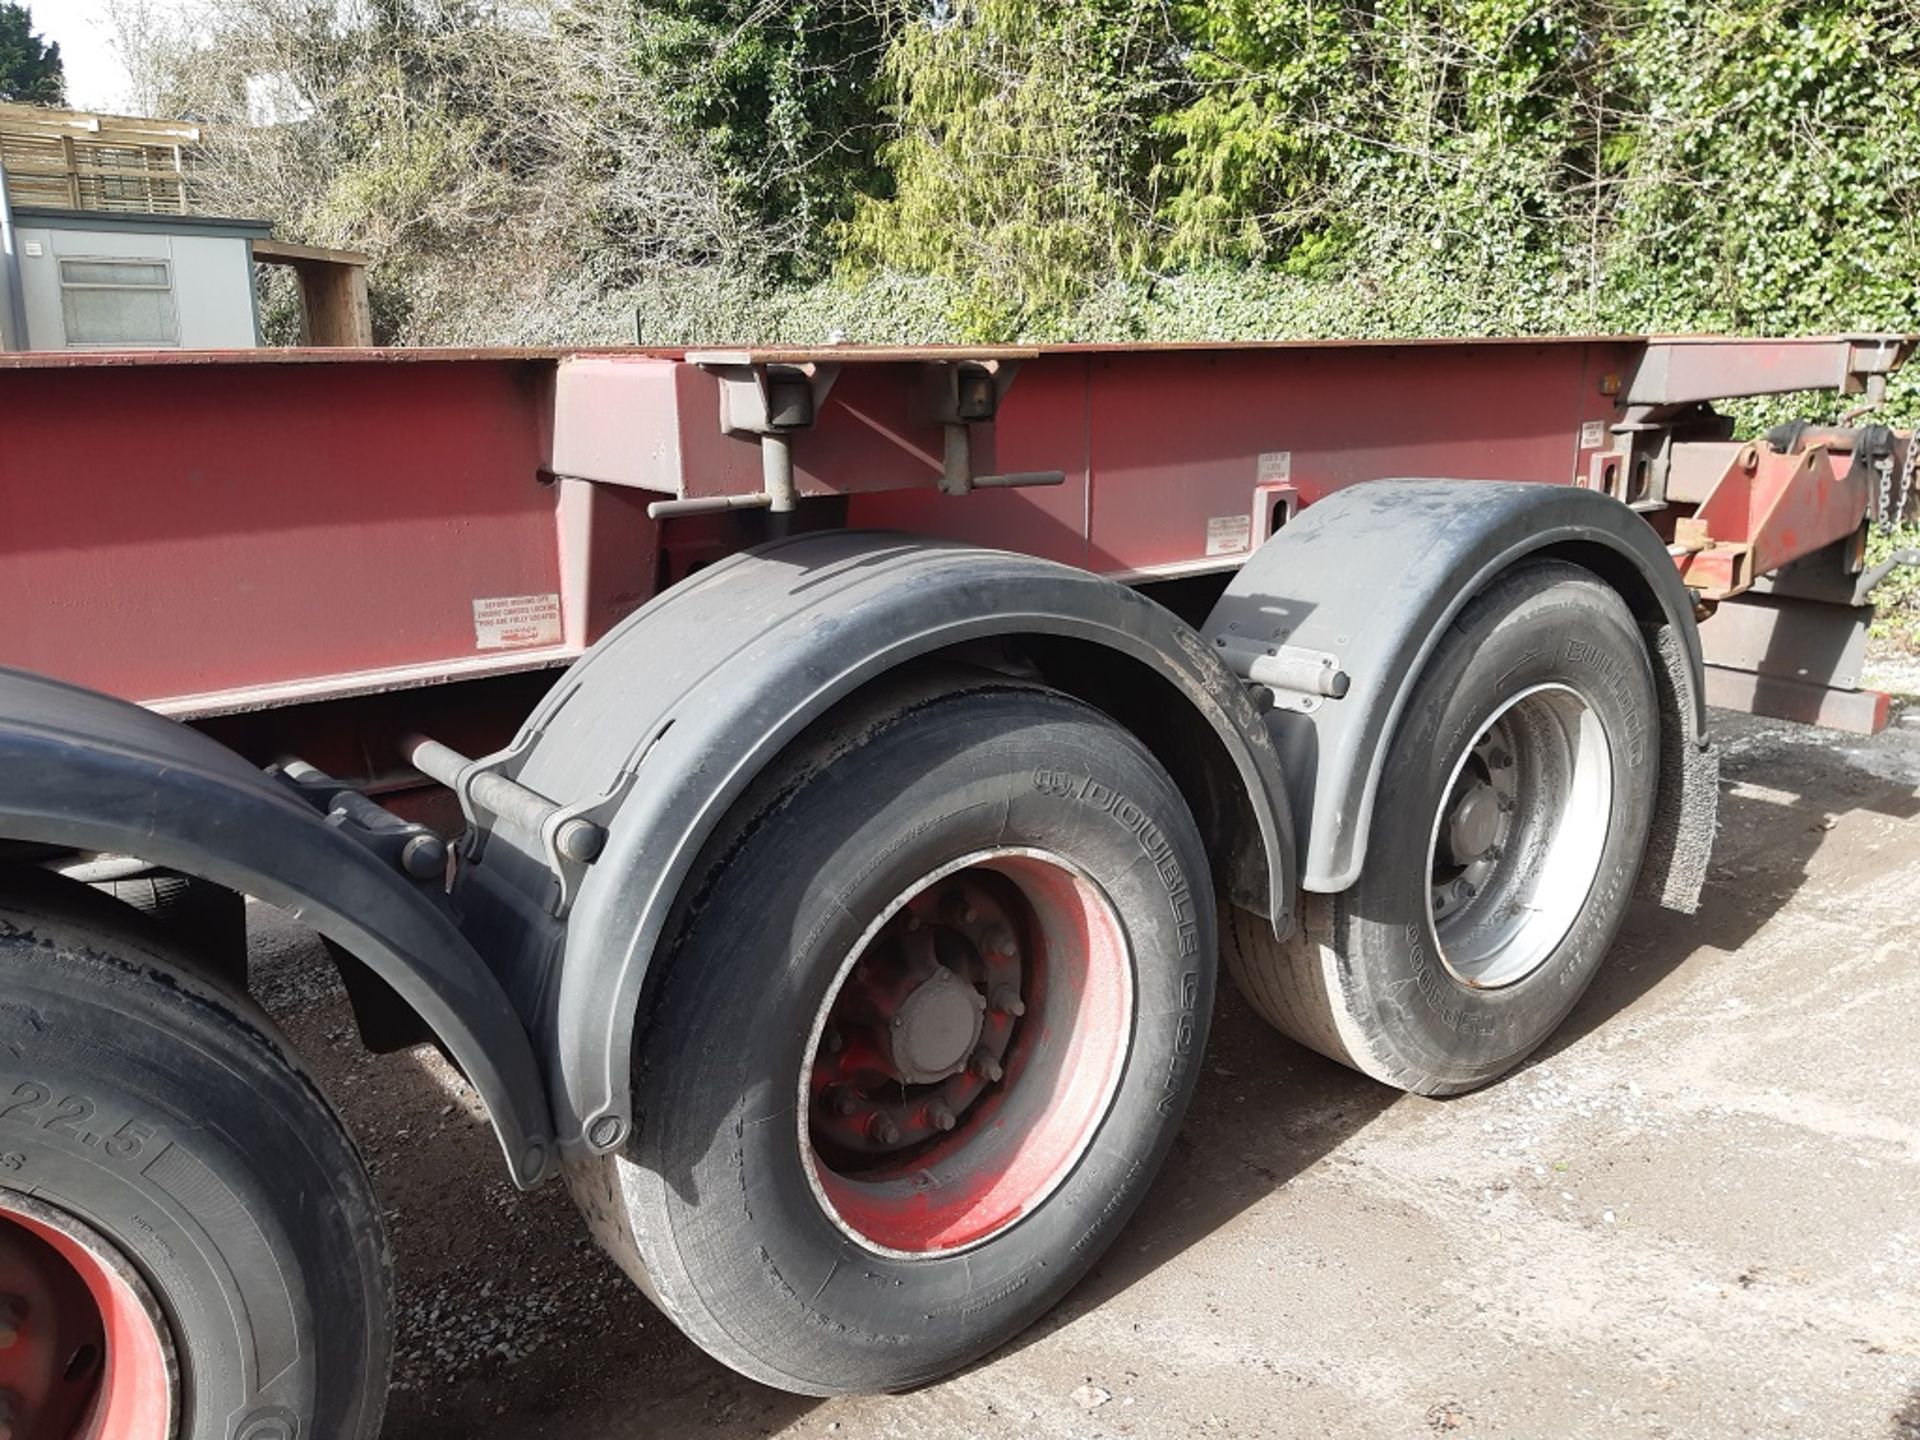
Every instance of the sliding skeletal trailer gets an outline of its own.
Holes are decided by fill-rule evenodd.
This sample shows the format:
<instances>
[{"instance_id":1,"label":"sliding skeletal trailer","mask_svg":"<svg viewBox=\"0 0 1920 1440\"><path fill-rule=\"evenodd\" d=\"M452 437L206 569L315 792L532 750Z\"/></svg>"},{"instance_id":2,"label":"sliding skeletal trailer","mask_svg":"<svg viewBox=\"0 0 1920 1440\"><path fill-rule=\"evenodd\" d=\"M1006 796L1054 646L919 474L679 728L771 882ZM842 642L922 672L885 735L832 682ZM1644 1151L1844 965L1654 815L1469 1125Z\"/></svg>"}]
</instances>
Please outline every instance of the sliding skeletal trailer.
<instances>
[{"instance_id":1,"label":"sliding skeletal trailer","mask_svg":"<svg viewBox=\"0 0 1920 1440\"><path fill-rule=\"evenodd\" d=\"M518 1184L565 1183L602 1246L697 1344L763 1383L813 1394L912 1387L992 1350L1057 1302L1125 1224L1174 1138L1204 1049L1219 956L1255 1008L1291 1037L1394 1087L1445 1095L1493 1081L1539 1045L1581 997L1634 894L1686 913L1702 887L1718 799L1709 703L1872 731L1888 700L1861 687L1867 527L1911 512L1918 444L1873 413L1910 339L1642 339L1158 348L23 355L0 364L0 985L0 1426L18 1440L372 1437L380 1425L391 1337L381 1216L351 1141L248 990L239 896L283 906L324 936L374 1049L437 1042L482 1099ZM1737 436L1716 402L1813 390L1859 397L1853 423Z\"/></svg>"}]
</instances>

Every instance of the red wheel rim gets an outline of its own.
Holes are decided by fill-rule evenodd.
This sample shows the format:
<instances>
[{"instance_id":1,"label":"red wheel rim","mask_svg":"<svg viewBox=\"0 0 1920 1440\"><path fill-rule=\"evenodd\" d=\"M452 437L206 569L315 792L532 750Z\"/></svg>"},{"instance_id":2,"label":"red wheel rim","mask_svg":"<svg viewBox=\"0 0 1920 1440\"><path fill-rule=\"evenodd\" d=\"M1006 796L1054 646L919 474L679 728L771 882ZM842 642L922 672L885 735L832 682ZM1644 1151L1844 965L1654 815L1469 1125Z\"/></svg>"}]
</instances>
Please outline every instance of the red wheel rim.
<instances>
[{"instance_id":1,"label":"red wheel rim","mask_svg":"<svg viewBox=\"0 0 1920 1440\"><path fill-rule=\"evenodd\" d=\"M1091 877L1061 857L1031 848L968 854L922 879L884 910L853 948L815 1018L799 1085L800 1147L812 1189L828 1216L849 1238L878 1253L916 1259L961 1251L991 1240L1034 1211L1076 1168L1112 1107L1132 1035L1133 974L1124 931L1110 901Z\"/></svg>"},{"instance_id":2,"label":"red wheel rim","mask_svg":"<svg viewBox=\"0 0 1920 1440\"><path fill-rule=\"evenodd\" d=\"M17 1192L0 1189L0 1342L0 1411L0 1419L11 1426L11 1440L165 1440L174 1433L176 1374L173 1349L157 1303L131 1265L96 1231L66 1212Z\"/></svg>"}]
</instances>

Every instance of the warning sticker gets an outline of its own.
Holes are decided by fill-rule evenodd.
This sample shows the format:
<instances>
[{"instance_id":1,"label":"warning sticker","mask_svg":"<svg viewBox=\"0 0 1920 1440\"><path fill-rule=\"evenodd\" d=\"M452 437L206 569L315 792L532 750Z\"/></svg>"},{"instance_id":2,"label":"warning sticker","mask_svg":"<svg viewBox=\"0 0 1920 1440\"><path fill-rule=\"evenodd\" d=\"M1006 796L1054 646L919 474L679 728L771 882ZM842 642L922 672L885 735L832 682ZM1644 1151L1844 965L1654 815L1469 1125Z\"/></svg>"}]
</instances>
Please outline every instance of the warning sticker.
<instances>
[{"instance_id":1,"label":"warning sticker","mask_svg":"<svg viewBox=\"0 0 1920 1440\"><path fill-rule=\"evenodd\" d=\"M1606 439L1606 427L1604 421L1590 421L1583 424L1580 434L1580 449L1585 450L1598 450L1604 446Z\"/></svg>"},{"instance_id":2,"label":"warning sticker","mask_svg":"<svg viewBox=\"0 0 1920 1440\"><path fill-rule=\"evenodd\" d=\"M1257 467L1257 481L1262 483L1271 482L1288 482L1291 477L1291 451L1280 451L1278 452L1263 452L1258 456Z\"/></svg>"},{"instance_id":3,"label":"warning sticker","mask_svg":"<svg viewBox=\"0 0 1920 1440\"><path fill-rule=\"evenodd\" d=\"M476 647L482 651L558 643L562 637L560 601L557 593L525 596L476 598L472 601Z\"/></svg>"},{"instance_id":4,"label":"warning sticker","mask_svg":"<svg viewBox=\"0 0 1920 1440\"><path fill-rule=\"evenodd\" d=\"M1212 556L1240 552L1250 549L1252 526L1250 514L1210 517L1207 522L1205 555Z\"/></svg>"}]
</instances>

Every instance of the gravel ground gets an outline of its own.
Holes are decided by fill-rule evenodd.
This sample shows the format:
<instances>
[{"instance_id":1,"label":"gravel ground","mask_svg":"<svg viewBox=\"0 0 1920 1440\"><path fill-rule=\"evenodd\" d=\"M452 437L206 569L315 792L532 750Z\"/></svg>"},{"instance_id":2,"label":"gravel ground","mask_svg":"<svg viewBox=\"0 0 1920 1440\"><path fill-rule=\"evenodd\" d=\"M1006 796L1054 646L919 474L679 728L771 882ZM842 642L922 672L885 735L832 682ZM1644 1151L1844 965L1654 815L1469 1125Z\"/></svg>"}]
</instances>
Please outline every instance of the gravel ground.
<instances>
[{"instance_id":1,"label":"gravel ground","mask_svg":"<svg viewBox=\"0 0 1920 1440\"><path fill-rule=\"evenodd\" d=\"M1920 713L1871 742L1725 715L1723 828L1701 914L1689 921L1646 908L1633 914L1600 980L1549 1047L1507 1081L1470 1096L1434 1102L1390 1092L1280 1039L1225 991L1198 1097L1170 1162L1139 1216L1089 1279L1044 1323L968 1373L911 1395L823 1402L787 1397L736 1378L683 1341L593 1248L559 1187L524 1196L510 1188L471 1093L431 1052L368 1058L322 952L298 925L256 906L253 956L264 994L361 1138L387 1209L396 1259L400 1350L387 1434L409 1440L825 1435L849 1437L1094 1436L1793 1436L1920 1440L1920 920Z\"/></svg>"}]
</instances>

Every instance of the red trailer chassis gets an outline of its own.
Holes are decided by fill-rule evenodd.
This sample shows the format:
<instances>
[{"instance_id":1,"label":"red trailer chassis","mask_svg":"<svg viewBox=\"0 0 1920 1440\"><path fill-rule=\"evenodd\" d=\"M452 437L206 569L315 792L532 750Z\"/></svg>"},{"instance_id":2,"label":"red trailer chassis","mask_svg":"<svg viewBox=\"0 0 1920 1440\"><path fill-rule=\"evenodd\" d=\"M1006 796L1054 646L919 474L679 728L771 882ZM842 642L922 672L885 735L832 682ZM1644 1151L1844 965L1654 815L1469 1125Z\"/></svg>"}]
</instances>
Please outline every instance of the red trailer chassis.
<instances>
[{"instance_id":1,"label":"red trailer chassis","mask_svg":"<svg viewBox=\"0 0 1920 1440\"><path fill-rule=\"evenodd\" d=\"M1121 348L280 352L0 357L0 604L0 965L31 995L43 952L72 972L41 1008L91 1003L87 968L153 945L174 992L236 997L246 977L203 930L123 930L46 873L192 880L292 908L334 945L370 1043L440 1042L480 1092L522 1185L564 1169L600 1241L702 1345L767 1382L818 1392L912 1384L983 1350L1045 1308L1127 1213L1178 1121L1211 993L1215 892L1241 987L1287 1033L1387 1082L1438 1094L1490 1080L1542 1039L1592 974L1631 886L1690 910L1704 872L1717 792L1706 703L1874 731L1889 702L1860 683L1871 586L1862 537L1910 504L1916 441L1870 422L1736 437L1715 401L1820 390L1876 403L1913 340L1873 336L1781 341L1642 338ZM386 1330L369 1280L358 1360L303 1339L284 1372L223 1375L193 1307L213 1296L315 1325L308 1275L354 1269L355 1228L292 1239L270 1176L218 1135L329 1125L296 1097L254 1120L187 1059L98 1059L86 1038L38 1018L0 1033L0 1300L92 1293L62 1319L126 1360L58 1383L0 1352L0 1378L54 1436L98 1416L135 1437L215 1434L212 1407L293 1433L370 1434ZM240 1265L180 1182L160 1187L158 1154L203 1167L265 1248ZM186 1016L180 1053L272 1067L245 1022L211 1040ZM357 1169L313 1154L279 1163L287 1184L338 1184L348 1213ZM108 1129L6 1129L73 1100ZM233 1260L223 1282L170 1264L196 1244ZM798 1117L799 1140L755 1158L763 1119ZM795 1045L800 1089L751 1067ZM727 964L748 967L724 998L687 999ZM947 795L995 794L989 831ZM716 1190L752 1202L720 1239ZM286 1286L250 1295L234 1276L272 1271ZM852 1277L885 1274L897 1314ZM861 888L910 850L883 894Z\"/></svg>"},{"instance_id":2,"label":"red trailer chassis","mask_svg":"<svg viewBox=\"0 0 1920 1440\"><path fill-rule=\"evenodd\" d=\"M722 426L722 394L738 370L808 368L825 393L814 419L789 429L795 494L845 503L835 522L1008 547L1129 583L1234 570L1292 511L1360 481L1416 474L1596 487L1660 520L1696 506L1685 574L1712 598L1745 591L1753 578L1858 530L1870 501L1840 444L1783 456L1765 446L1659 448L1699 405L1729 397L1814 391L1863 392L1905 355L1901 342L1870 339L1767 341L1598 339L917 352L853 350L736 352L308 351L0 357L7 401L0 498L6 509L0 600L14 619L0 658L190 719L565 664L645 600L758 531L718 518L657 522L646 513L660 499L753 501L764 495L759 435ZM975 468L1006 473L1061 471L1062 484L976 494L962 507L940 492L944 430L924 400L927 374L990 367L1004 393L992 421L972 424Z\"/></svg>"}]
</instances>

